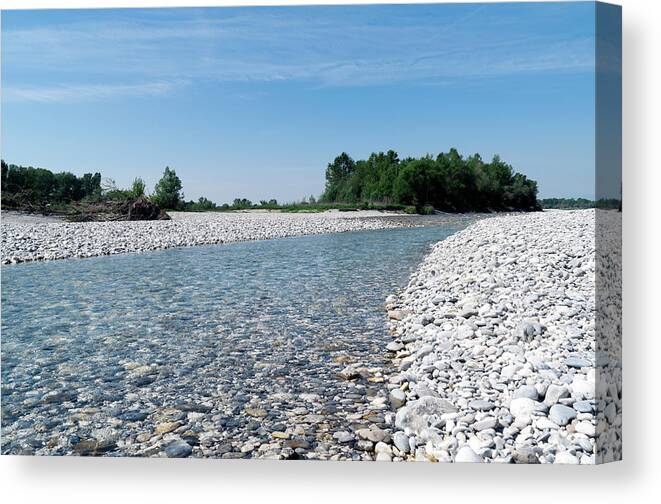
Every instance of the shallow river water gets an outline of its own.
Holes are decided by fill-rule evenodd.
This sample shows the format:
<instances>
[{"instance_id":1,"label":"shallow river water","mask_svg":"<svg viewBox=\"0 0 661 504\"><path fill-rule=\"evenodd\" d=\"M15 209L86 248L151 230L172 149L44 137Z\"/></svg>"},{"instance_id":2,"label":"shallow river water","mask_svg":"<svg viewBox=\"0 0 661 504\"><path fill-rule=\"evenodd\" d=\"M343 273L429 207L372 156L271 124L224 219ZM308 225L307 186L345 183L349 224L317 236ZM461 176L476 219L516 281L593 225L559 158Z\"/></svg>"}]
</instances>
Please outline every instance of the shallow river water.
<instances>
[{"instance_id":1,"label":"shallow river water","mask_svg":"<svg viewBox=\"0 0 661 504\"><path fill-rule=\"evenodd\" d=\"M107 455L314 458L370 458L350 444L339 443L333 434L366 425L387 426L387 405L377 398L386 396L382 375L388 365L385 348L389 340L383 300L403 285L432 244L468 224L461 218L426 227L334 234L291 238L2 267L2 453ZM341 380L336 373L351 363L363 369L358 380Z\"/></svg>"}]
</instances>

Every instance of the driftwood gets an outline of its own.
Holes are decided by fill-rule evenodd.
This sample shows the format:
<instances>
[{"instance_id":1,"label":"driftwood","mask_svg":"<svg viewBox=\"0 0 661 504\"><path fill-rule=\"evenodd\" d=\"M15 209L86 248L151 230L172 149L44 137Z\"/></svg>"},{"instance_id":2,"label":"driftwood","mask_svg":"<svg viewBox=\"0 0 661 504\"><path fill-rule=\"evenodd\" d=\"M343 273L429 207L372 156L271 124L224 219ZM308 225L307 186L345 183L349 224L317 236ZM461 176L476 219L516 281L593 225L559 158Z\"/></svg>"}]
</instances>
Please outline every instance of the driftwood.
<instances>
[{"instance_id":1,"label":"driftwood","mask_svg":"<svg viewBox=\"0 0 661 504\"><path fill-rule=\"evenodd\" d=\"M148 199L143 197L122 201L105 201L97 203L76 204L72 205L71 210L65 217L69 220L74 222L97 221L126 221L149 220L170 220L170 216L157 205Z\"/></svg>"}]
</instances>

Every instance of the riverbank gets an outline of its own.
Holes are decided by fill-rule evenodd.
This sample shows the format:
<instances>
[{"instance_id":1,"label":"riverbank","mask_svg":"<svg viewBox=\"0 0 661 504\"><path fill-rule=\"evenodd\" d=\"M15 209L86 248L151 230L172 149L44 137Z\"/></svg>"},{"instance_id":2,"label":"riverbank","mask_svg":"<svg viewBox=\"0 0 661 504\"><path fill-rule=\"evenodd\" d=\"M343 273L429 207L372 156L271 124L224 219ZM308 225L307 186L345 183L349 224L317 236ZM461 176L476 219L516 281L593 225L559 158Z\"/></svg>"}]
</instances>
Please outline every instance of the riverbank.
<instances>
[{"instance_id":1,"label":"riverbank","mask_svg":"<svg viewBox=\"0 0 661 504\"><path fill-rule=\"evenodd\" d=\"M435 245L399 296L389 296L387 306L394 340L387 347L398 371L388 379L390 405L396 412L393 447L383 447L397 459L467 462L498 462L590 464L595 462L596 409L595 398L595 210L581 210L513 215L483 220Z\"/></svg>"},{"instance_id":2,"label":"riverbank","mask_svg":"<svg viewBox=\"0 0 661 504\"><path fill-rule=\"evenodd\" d=\"M35 221L35 217L2 212L2 264L73 258L80 258L199 245L207 245L308 235L417 226L426 219L420 216L407 216L395 213L368 211L346 212L331 211L312 214L290 213L269 213L171 212L172 221L160 221L81 222L77 223L54 222L49 218ZM444 216L434 216L438 221L442 220Z\"/></svg>"}]
</instances>

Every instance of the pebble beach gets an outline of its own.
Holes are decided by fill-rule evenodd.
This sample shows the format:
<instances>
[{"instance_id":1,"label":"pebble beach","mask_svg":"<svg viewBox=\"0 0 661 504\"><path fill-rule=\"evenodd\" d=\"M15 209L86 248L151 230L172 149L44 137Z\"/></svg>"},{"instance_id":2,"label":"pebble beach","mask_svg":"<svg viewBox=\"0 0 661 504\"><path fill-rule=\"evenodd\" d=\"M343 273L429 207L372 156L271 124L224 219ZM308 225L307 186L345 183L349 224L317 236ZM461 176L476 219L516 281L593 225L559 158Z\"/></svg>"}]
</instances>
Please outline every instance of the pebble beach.
<instances>
[{"instance_id":1,"label":"pebble beach","mask_svg":"<svg viewBox=\"0 0 661 504\"><path fill-rule=\"evenodd\" d=\"M202 245L210 245L308 235L404 227L417 225L417 216L371 211L343 212L332 211L320 213L274 213L170 212L170 221L137 221L72 223L59 221L54 218L4 212L2 218L2 264L11 264L34 261L89 257Z\"/></svg>"},{"instance_id":2,"label":"pebble beach","mask_svg":"<svg viewBox=\"0 0 661 504\"><path fill-rule=\"evenodd\" d=\"M603 394L597 405L595 373L595 210L583 210L525 214L483 220L435 245L401 294L387 298L387 307L394 339L387 348L398 371L388 378L389 401L396 414L391 435L394 445L381 448L386 458L448 462L493 462L595 464L596 438L621 422L621 382ZM603 412L604 422L597 427L597 411ZM607 458L617 458L618 454L608 453Z\"/></svg>"}]
</instances>

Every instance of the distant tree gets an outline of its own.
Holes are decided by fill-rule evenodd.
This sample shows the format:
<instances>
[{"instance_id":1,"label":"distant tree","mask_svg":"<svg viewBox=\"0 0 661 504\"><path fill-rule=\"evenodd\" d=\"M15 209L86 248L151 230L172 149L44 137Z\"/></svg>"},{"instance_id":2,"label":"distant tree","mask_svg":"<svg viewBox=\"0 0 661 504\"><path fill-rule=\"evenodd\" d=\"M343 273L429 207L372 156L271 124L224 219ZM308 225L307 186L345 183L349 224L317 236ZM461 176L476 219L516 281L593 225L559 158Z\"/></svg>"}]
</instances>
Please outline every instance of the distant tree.
<instances>
[{"instance_id":1,"label":"distant tree","mask_svg":"<svg viewBox=\"0 0 661 504\"><path fill-rule=\"evenodd\" d=\"M268 202L269 205L272 206L277 206L278 204L278 203L276 199L270 199Z\"/></svg>"},{"instance_id":2,"label":"distant tree","mask_svg":"<svg viewBox=\"0 0 661 504\"><path fill-rule=\"evenodd\" d=\"M7 163L3 160L1 160L1 187L4 189L6 185L7 177L9 169Z\"/></svg>"},{"instance_id":3,"label":"distant tree","mask_svg":"<svg viewBox=\"0 0 661 504\"><path fill-rule=\"evenodd\" d=\"M328 164L326 171L326 187L322 201L354 203L362 207L378 202L382 204L408 205L416 207L416 211L429 213L436 209L455 211L522 210L533 210L538 208L536 183L521 174L514 173L513 168L496 156L487 164L478 153L464 159L453 147L449 152L440 154L435 158L429 155L417 159L409 158L401 160L395 151L372 153L367 160L354 160L344 152Z\"/></svg>"},{"instance_id":4,"label":"distant tree","mask_svg":"<svg viewBox=\"0 0 661 504\"><path fill-rule=\"evenodd\" d=\"M342 187L357 168L354 161L345 151L335 158L333 162L328 164L326 171L326 188L325 192L327 199L334 201L340 199L345 195Z\"/></svg>"},{"instance_id":5,"label":"distant tree","mask_svg":"<svg viewBox=\"0 0 661 504\"><path fill-rule=\"evenodd\" d=\"M102 179L101 184L102 193L106 193L117 189L117 187L116 183L114 179L109 177L106 177Z\"/></svg>"},{"instance_id":6,"label":"distant tree","mask_svg":"<svg viewBox=\"0 0 661 504\"><path fill-rule=\"evenodd\" d=\"M217 205L205 197L200 197L197 202L191 200L187 202L183 203L182 208L187 211L208 211L216 209Z\"/></svg>"},{"instance_id":7,"label":"distant tree","mask_svg":"<svg viewBox=\"0 0 661 504\"><path fill-rule=\"evenodd\" d=\"M235 198L233 202L232 207L238 209L244 209L251 208L253 205L251 201L245 198Z\"/></svg>"},{"instance_id":8,"label":"distant tree","mask_svg":"<svg viewBox=\"0 0 661 504\"><path fill-rule=\"evenodd\" d=\"M581 209L594 208L599 205L596 201L583 198L546 198L539 201L542 208L557 209Z\"/></svg>"},{"instance_id":9,"label":"distant tree","mask_svg":"<svg viewBox=\"0 0 661 504\"><path fill-rule=\"evenodd\" d=\"M56 201L63 202L77 201L81 199L83 194L82 187L82 182L73 174L69 172L63 172L55 174L55 191L54 198Z\"/></svg>"},{"instance_id":10,"label":"distant tree","mask_svg":"<svg viewBox=\"0 0 661 504\"><path fill-rule=\"evenodd\" d=\"M73 180L73 188L69 194L58 194L58 176L46 169L30 167L24 171L24 179L25 187L23 188L24 196L32 202L41 203L46 203L50 201L54 198L60 201L67 202L80 197L78 179L72 174L68 174L67 180Z\"/></svg>"},{"instance_id":11,"label":"distant tree","mask_svg":"<svg viewBox=\"0 0 661 504\"><path fill-rule=\"evenodd\" d=\"M145 183L142 178L137 177L133 181L130 191L133 198L141 197L145 195Z\"/></svg>"},{"instance_id":12,"label":"distant tree","mask_svg":"<svg viewBox=\"0 0 661 504\"><path fill-rule=\"evenodd\" d=\"M178 209L183 199L182 191L182 185L181 181L174 170L166 166L163 176L158 182L155 187L154 195L152 197L153 201L158 204L161 208L168 209Z\"/></svg>"},{"instance_id":13,"label":"distant tree","mask_svg":"<svg viewBox=\"0 0 661 504\"><path fill-rule=\"evenodd\" d=\"M99 197L102 191L101 182L101 174L97 172L93 174L91 173L85 173L82 178L81 183L84 196L90 198Z\"/></svg>"}]
</instances>

